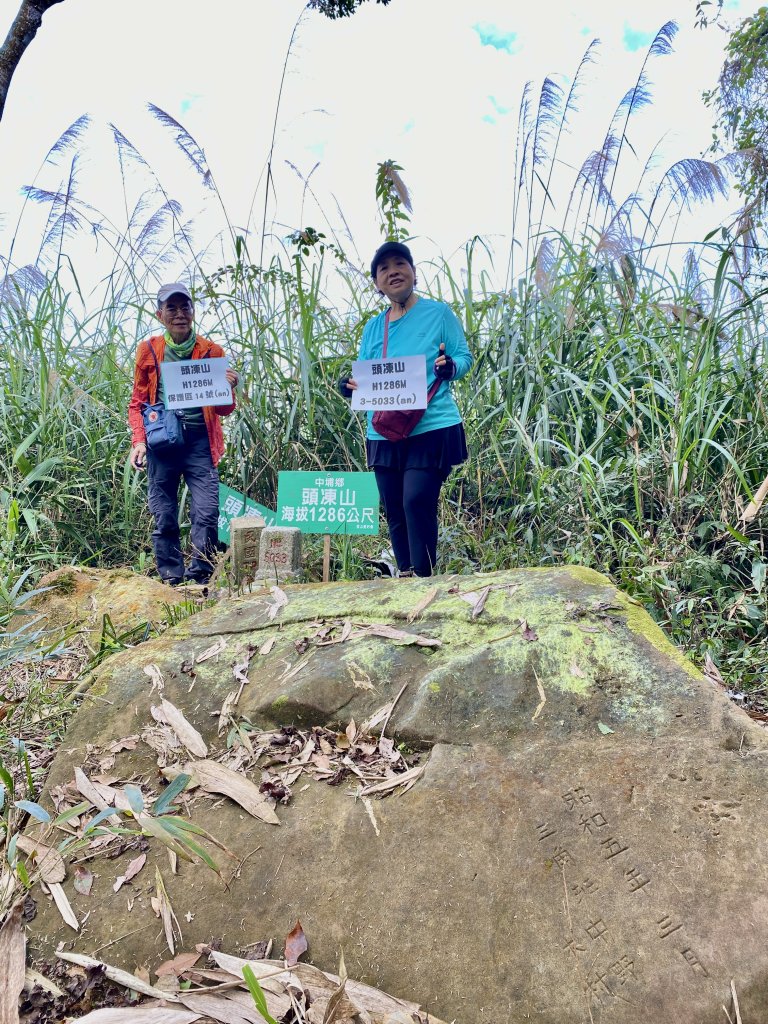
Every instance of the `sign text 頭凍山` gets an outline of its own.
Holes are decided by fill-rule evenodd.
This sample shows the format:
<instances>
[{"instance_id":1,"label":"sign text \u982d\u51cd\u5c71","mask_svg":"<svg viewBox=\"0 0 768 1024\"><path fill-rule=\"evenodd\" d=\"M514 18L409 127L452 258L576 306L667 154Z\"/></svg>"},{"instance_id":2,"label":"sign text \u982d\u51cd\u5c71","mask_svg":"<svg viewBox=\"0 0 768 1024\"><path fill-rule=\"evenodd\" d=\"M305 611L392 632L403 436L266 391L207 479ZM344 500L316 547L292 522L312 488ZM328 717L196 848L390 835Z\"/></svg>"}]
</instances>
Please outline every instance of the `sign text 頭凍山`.
<instances>
[{"instance_id":1,"label":"sign text \u982d\u51cd\u5c71","mask_svg":"<svg viewBox=\"0 0 768 1024\"><path fill-rule=\"evenodd\" d=\"M184 360L176 362L163 361L160 365L163 383L165 406L171 410L179 410L187 408L197 408L208 405L225 405L232 402L232 389L226 378L228 361L226 357L195 360Z\"/></svg>"},{"instance_id":2,"label":"sign text \u982d\u51cd\u5c71","mask_svg":"<svg viewBox=\"0 0 768 1024\"><path fill-rule=\"evenodd\" d=\"M276 525L297 527L304 533L333 534L377 534L379 529L379 497L374 474L357 472L346 473L280 472L278 478L278 504Z\"/></svg>"},{"instance_id":3,"label":"sign text \u982d\u51cd\u5c71","mask_svg":"<svg viewBox=\"0 0 768 1024\"><path fill-rule=\"evenodd\" d=\"M352 393L351 406L352 410L375 411L382 409L404 410L427 409L426 356L420 355L373 360L359 360L352 363L352 376L358 386Z\"/></svg>"}]
</instances>

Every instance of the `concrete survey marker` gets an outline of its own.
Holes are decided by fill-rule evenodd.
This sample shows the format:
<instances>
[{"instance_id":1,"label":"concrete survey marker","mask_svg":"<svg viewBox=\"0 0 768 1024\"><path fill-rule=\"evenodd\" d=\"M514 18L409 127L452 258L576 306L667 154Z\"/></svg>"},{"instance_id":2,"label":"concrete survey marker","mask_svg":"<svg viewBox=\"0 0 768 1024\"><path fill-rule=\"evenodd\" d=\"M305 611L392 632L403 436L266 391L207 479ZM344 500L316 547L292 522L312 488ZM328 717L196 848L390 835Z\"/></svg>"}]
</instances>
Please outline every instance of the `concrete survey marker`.
<instances>
[{"instance_id":1,"label":"concrete survey marker","mask_svg":"<svg viewBox=\"0 0 768 1024\"><path fill-rule=\"evenodd\" d=\"M229 524L233 575L236 583L241 583L246 576L254 577L258 571L259 565L261 535L266 526L265 520L259 515L249 515L233 518Z\"/></svg>"},{"instance_id":2,"label":"concrete survey marker","mask_svg":"<svg viewBox=\"0 0 768 1024\"><path fill-rule=\"evenodd\" d=\"M420 754L423 773L408 792L352 799L367 766L362 754L338 786L296 777L290 803L274 807L280 827L257 820L227 798L189 793L188 815L235 852L240 867L225 871L228 887L204 866L179 862L179 875L170 873L166 849L152 838L145 872L115 894L112 885L137 852L89 863L97 879L88 898L75 891L71 875L62 885L84 927L77 935L42 896L31 928L36 949L50 952L62 941L85 953L108 945L109 961L130 969L169 957L162 931L149 906L157 864L183 932L183 950L219 937L227 950L272 937L279 943L299 917L309 941L311 962L331 969L342 949L350 976L419 1002L439 1018L464 1024L725 1024L733 980L745 1024L768 1021L768 743L766 734L671 647L645 613L594 571L567 568L293 588L228 600L185 621L159 639L110 658L98 671L92 694L78 713L50 774L49 789L60 794L84 758L124 737L140 736L134 750L118 750L109 775L142 783L147 803L160 791L157 751L147 742L160 674L164 698L180 709L205 740L208 760L230 761L236 754L216 728L222 707L248 668L234 716L256 727L330 725L340 736L352 719L359 725L401 694L386 724L386 736ZM262 771L244 756L241 769L258 787ZM310 754L322 777L322 750ZM170 762L191 760L183 746ZM371 730L377 747L382 719Z\"/></svg>"},{"instance_id":3,"label":"concrete survey marker","mask_svg":"<svg viewBox=\"0 0 768 1024\"><path fill-rule=\"evenodd\" d=\"M298 528L286 527L266 527L261 534L257 578L265 581L280 582L294 578L301 572L301 533Z\"/></svg>"}]
</instances>

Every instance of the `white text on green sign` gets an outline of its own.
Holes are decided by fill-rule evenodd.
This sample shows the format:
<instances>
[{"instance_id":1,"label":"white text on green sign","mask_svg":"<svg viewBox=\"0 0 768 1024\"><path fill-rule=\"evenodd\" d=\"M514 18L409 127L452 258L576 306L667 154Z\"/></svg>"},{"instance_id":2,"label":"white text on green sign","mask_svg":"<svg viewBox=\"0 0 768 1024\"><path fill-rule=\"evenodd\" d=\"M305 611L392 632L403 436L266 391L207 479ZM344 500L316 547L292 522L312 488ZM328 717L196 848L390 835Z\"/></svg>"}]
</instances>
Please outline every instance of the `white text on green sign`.
<instances>
[{"instance_id":1,"label":"white text on green sign","mask_svg":"<svg viewBox=\"0 0 768 1024\"><path fill-rule=\"evenodd\" d=\"M359 535L363 534L374 535L379 531L379 497L374 474L361 472L341 473L280 472L278 478L278 505L276 526L298 527L304 533Z\"/></svg>"}]
</instances>

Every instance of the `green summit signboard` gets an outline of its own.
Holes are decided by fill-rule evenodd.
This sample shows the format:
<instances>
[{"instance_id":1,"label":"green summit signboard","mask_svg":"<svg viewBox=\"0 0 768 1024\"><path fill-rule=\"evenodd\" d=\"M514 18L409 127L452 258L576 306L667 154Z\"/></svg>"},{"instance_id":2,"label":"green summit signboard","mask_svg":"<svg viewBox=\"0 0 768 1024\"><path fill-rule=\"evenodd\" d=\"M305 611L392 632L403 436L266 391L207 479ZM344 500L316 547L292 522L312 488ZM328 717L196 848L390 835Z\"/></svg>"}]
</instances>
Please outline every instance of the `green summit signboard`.
<instances>
[{"instance_id":1,"label":"green summit signboard","mask_svg":"<svg viewBox=\"0 0 768 1024\"><path fill-rule=\"evenodd\" d=\"M275 525L275 512L251 500L243 494L223 484L219 484L219 503L218 536L219 542L230 544L230 521L236 517L261 515L268 526Z\"/></svg>"},{"instance_id":2,"label":"green summit signboard","mask_svg":"<svg viewBox=\"0 0 768 1024\"><path fill-rule=\"evenodd\" d=\"M278 475L278 507L275 525L282 527L297 527L303 533L346 535L376 535L379 531L379 496L374 474L363 472L297 472L281 471Z\"/></svg>"}]
</instances>

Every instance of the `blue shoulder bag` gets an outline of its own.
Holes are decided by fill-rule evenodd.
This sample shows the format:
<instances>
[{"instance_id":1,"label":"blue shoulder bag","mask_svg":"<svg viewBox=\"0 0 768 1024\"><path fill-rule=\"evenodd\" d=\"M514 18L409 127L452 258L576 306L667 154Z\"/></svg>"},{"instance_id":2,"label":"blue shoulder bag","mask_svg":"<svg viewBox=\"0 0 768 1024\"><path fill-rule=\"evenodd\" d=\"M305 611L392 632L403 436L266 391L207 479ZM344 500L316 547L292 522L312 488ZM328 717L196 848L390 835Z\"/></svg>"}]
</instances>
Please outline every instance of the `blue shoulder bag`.
<instances>
[{"instance_id":1,"label":"blue shoulder bag","mask_svg":"<svg viewBox=\"0 0 768 1024\"><path fill-rule=\"evenodd\" d=\"M142 406L142 415L145 431L147 449L155 451L161 451L183 445L182 417L180 412L167 410L163 402L153 403ZM159 389L161 380L158 360L150 342L147 343L155 364Z\"/></svg>"}]
</instances>

